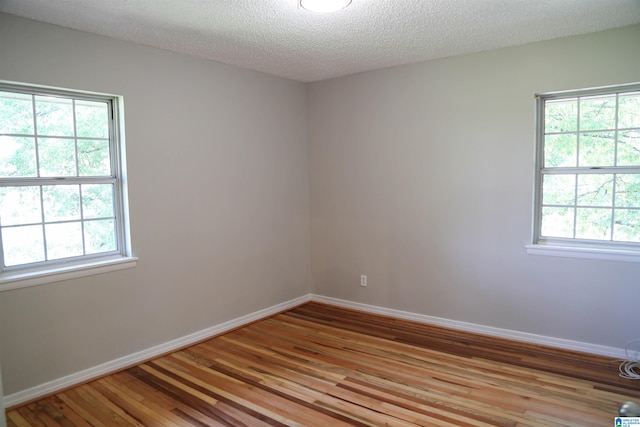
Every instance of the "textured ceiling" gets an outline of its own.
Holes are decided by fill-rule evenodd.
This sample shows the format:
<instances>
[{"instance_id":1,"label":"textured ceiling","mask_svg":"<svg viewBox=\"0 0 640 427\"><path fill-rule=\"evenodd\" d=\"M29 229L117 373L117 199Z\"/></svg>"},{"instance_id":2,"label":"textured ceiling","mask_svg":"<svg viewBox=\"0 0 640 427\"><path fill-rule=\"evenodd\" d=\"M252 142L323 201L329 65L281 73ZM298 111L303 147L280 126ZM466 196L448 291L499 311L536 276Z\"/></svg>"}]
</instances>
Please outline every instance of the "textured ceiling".
<instances>
[{"instance_id":1,"label":"textured ceiling","mask_svg":"<svg viewBox=\"0 0 640 427\"><path fill-rule=\"evenodd\" d=\"M581 34L633 24L640 22L640 0L353 0L349 8L330 14L314 14L298 7L297 0L0 0L0 11L45 22L235 65L305 82L315 81L375 69L573 35Z\"/></svg>"}]
</instances>

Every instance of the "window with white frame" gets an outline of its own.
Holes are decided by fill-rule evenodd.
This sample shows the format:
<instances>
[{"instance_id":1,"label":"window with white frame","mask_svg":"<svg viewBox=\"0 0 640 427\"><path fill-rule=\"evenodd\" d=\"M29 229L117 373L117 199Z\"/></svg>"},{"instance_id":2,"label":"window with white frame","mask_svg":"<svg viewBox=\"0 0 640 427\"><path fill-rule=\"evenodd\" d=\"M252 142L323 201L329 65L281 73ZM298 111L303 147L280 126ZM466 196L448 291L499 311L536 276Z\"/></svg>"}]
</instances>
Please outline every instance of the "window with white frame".
<instances>
[{"instance_id":1,"label":"window with white frame","mask_svg":"<svg viewBox=\"0 0 640 427\"><path fill-rule=\"evenodd\" d=\"M118 97L0 83L0 253L2 274L21 273L27 271L49 271L59 265L89 265L105 259L116 259L129 256L124 213L125 205L122 176L123 170L118 119Z\"/></svg>"},{"instance_id":2,"label":"window with white frame","mask_svg":"<svg viewBox=\"0 0 640 427\"><path fill-rule=\"evenodd\" d=\"M534 244L613 250L640 251L640 84L537 95L537 136Z\"/></svg>"}]
</instances>

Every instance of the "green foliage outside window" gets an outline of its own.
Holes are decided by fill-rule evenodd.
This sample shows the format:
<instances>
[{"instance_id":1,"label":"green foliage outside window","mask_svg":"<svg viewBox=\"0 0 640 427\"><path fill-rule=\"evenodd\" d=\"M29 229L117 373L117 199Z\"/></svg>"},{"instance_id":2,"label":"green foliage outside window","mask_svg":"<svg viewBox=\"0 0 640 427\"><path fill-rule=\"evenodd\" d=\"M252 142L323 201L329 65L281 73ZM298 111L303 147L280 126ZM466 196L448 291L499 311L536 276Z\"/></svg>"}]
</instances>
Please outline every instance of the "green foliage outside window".
<instances>
[{"instance_id":1,"label":"green foliage outside window","mask_svg":"<svg viewBox=\"0 0 640 427\"><path fill-rule=\"evenodd\" d=\"M110 130L109 100L87 99L66 96L29 94L6 90L0 92L0 235L2 246L3 268L19 266L118 251L117 226L115 207L116 179L112 165L113 145Z\"/></svg>"},{"instance_id":2,"label":"green foliage outside window","mask_svg":"<svg viewBox=\"0 0 640 427\"><path fill-rule=\"evenodd\" d=\"M543 153L541 172L540 238L576 239L629 243L640 243L640 92L619 92L594 96L578 96L544 100Z\"/></svg>"}]
</instances>

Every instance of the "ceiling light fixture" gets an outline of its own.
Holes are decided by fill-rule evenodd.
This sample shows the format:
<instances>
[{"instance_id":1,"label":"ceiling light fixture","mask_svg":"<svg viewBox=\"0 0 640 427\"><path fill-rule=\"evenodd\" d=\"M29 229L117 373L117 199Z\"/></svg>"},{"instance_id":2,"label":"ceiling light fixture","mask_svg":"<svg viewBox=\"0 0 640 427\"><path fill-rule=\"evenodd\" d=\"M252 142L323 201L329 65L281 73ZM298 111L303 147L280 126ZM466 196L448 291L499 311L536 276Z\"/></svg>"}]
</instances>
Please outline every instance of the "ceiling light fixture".
<instances>
[{"instance_id":1,"label":"ceiling light fixture","mask_svg":"<svg viewBox=\"0 0 640 427\"><path fill-rule=\"evenodd\" d=\"M350 4L352 0L300 0L299 3L300 7L313 12L322 13L328 13L340 10L346 8Z\"/></svg>"}]
</instances>

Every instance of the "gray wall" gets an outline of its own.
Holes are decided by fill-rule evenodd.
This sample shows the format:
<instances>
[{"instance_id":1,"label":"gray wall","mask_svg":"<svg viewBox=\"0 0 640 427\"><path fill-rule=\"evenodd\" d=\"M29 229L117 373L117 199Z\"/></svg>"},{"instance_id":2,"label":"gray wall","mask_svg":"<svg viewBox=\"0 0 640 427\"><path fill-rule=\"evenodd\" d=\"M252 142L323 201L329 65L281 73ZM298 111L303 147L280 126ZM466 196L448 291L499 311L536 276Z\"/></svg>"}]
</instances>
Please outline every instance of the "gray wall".
<instances>
[{"instance_id":1,"label":"gray wall","mask_svg":"<svg viewBox=\"0 0 640 427\"><path fill-rule=\"evenodd\" d=\"M311 195L312 289L316 294L483 325L620 348L630 339L640 337L640 264L531 256L526 254L525 245L531 241L535 93L640 81L640 25L616 30L394 68L315 83L308 87ZM359 287L360 274L368 274L368 288Z\"/></svg>"},{"instance_id":2,"label":"gray wall","mask_svg":"<svg viewBox=\"0 0 640 427\"><path fill-rule=\"evenodd\" d=\"M6 419L5 412L4 401L2 397L4 396L3 391L2 377L1 370L1 365L0 367L0 427L6 427Z\"/></svg>"},{"instance_id":3,"label":"gray wall","mask_svg":"<svg viewBox=\"0 0 640 427\"><path fill-rule=\"evenodd\" d=\"M126 114L126 134L133 251L140 259L135 269L0 293L0 356L5 394L10 394L147 348L309 293L309 211L305 85L237 68L0 14L0 79L123 95Z\"/></svg>"}]
</instances>

